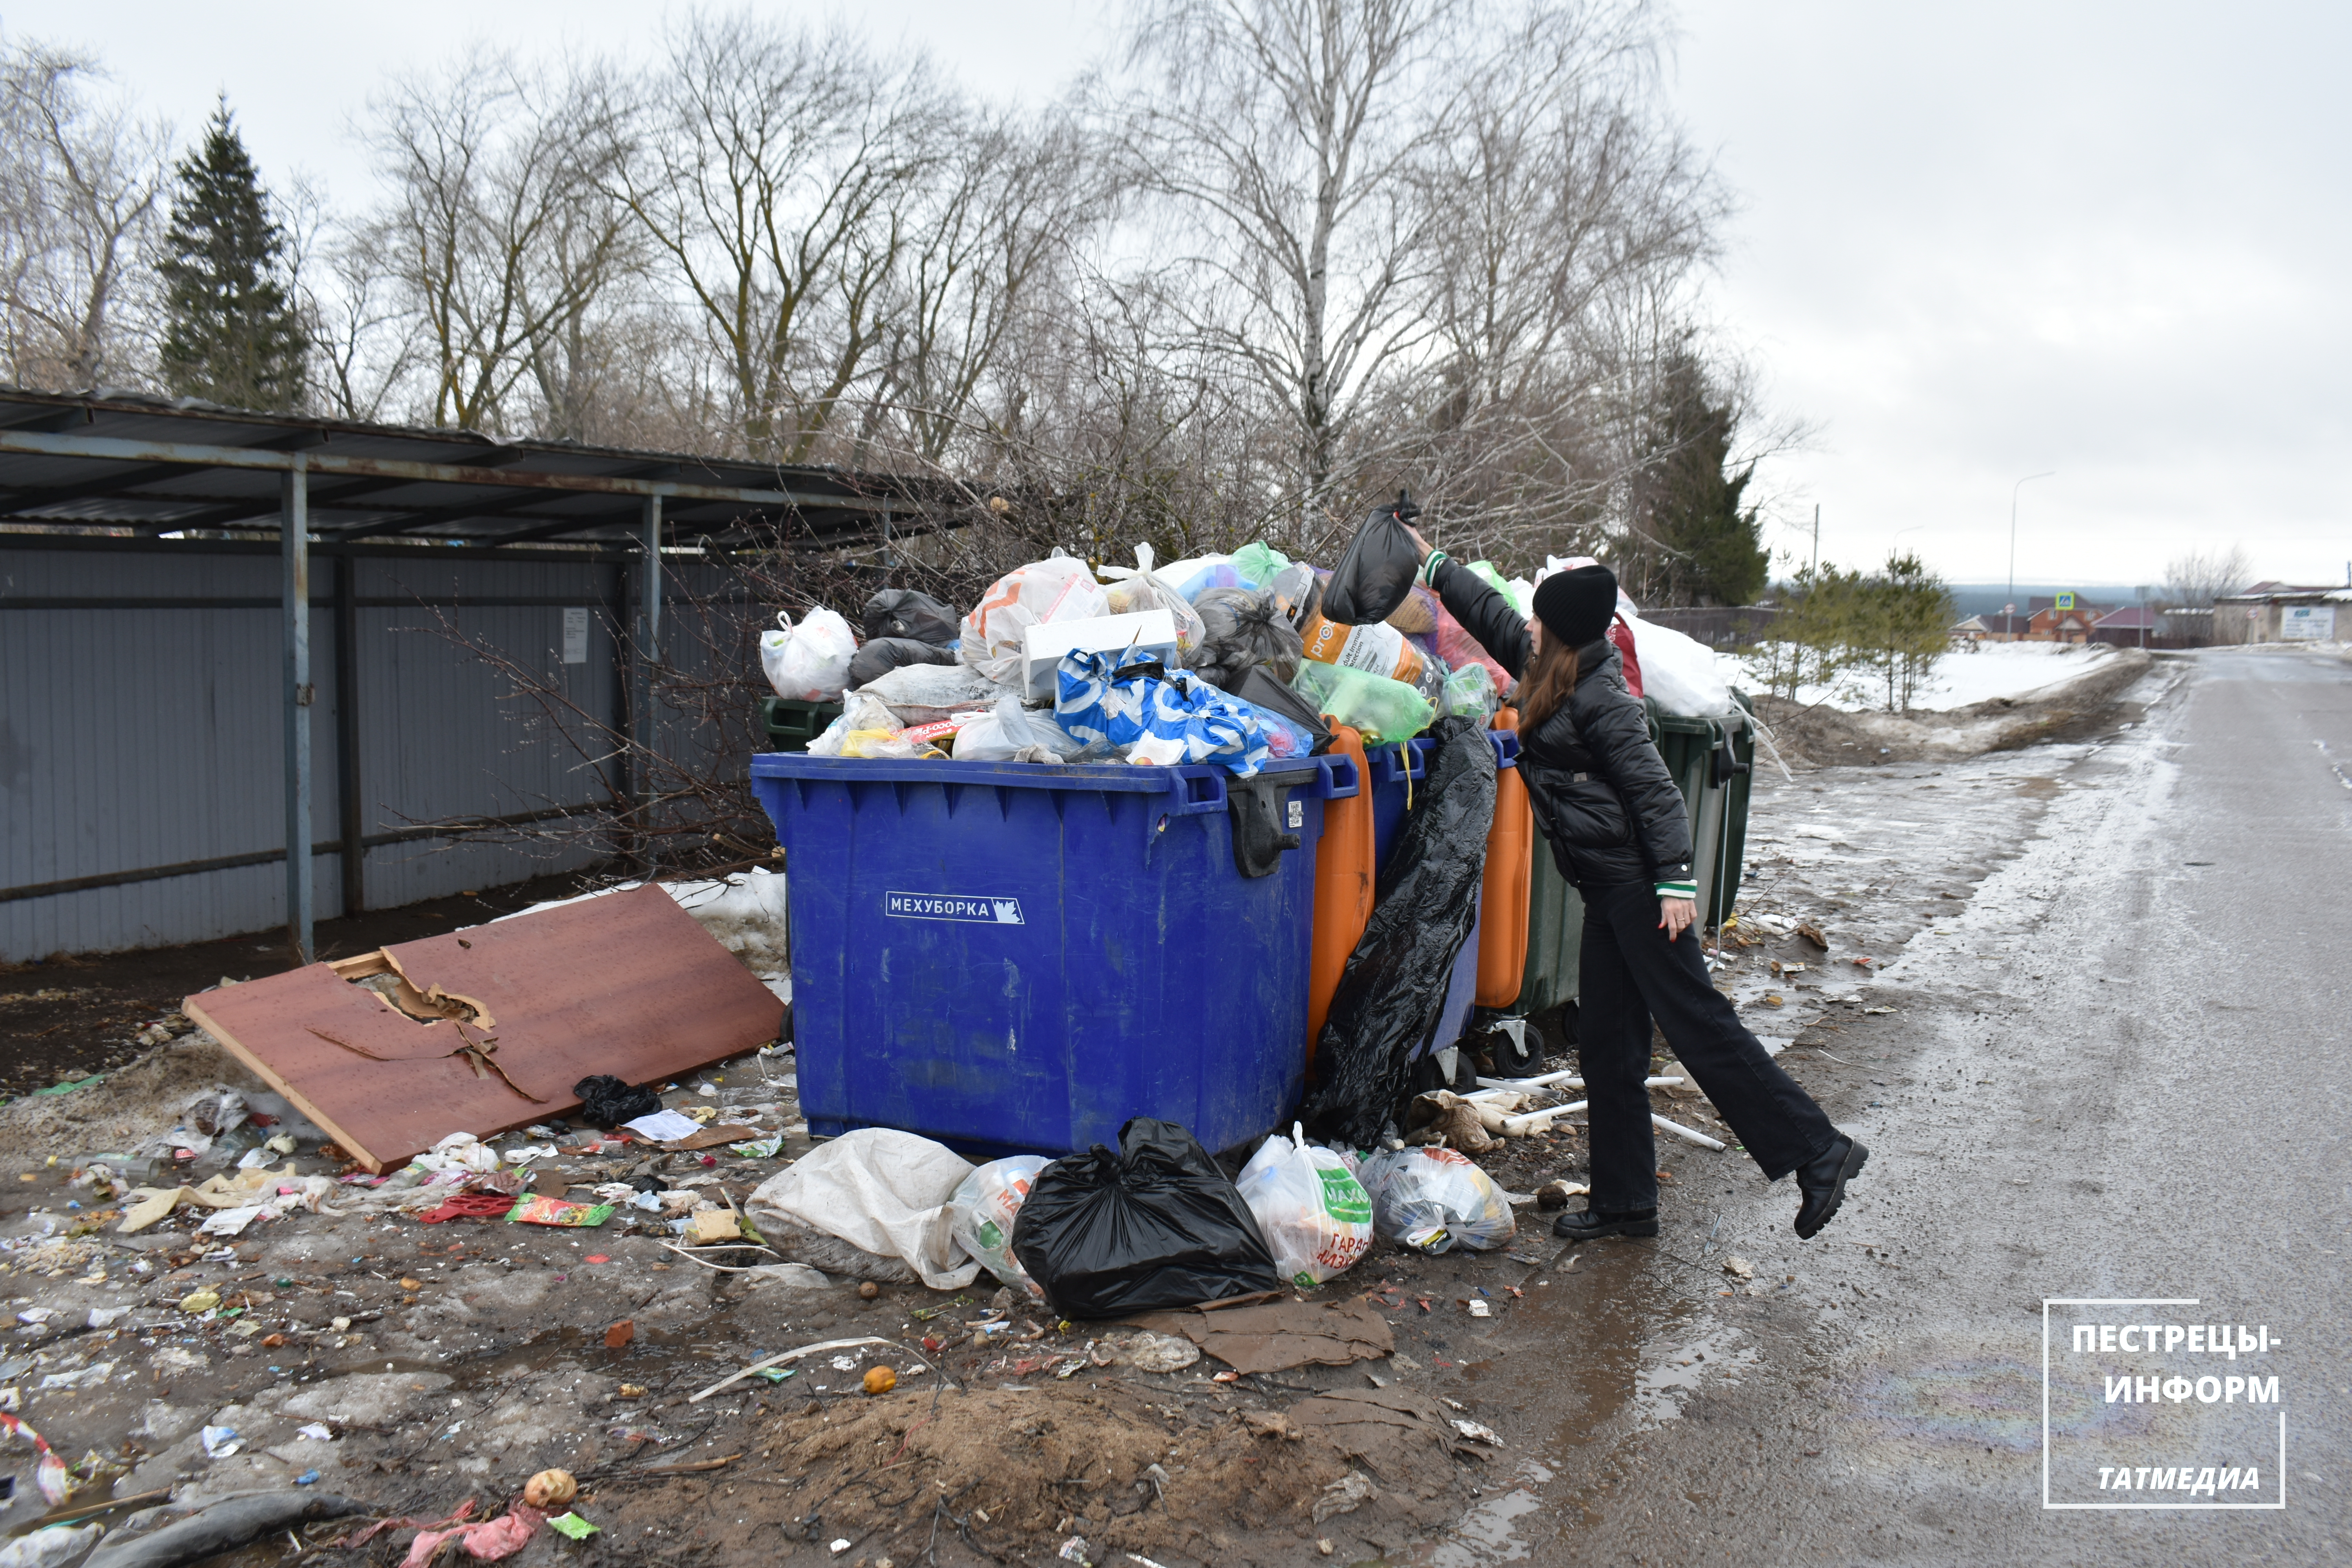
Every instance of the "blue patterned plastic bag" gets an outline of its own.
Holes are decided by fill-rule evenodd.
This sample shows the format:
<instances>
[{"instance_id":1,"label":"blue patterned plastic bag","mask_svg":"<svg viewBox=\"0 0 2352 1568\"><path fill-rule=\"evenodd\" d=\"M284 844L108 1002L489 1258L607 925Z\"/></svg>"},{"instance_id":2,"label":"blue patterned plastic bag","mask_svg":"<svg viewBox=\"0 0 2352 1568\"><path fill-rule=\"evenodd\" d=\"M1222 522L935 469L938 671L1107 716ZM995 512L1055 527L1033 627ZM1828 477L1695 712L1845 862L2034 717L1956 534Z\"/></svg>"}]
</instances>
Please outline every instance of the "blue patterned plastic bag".
<instances>
[{"instance_id":1,"label":"blue patterned plastic bag","mask_svg":"<svg viewBox=\"0 0 2352 1568\"><path fill-rule=\"evenodd\" d=\"M1270 751L1255 710L1181 669L1160 672L1156 663L1122 667L1123 651L1087 652L1072 650L1057 665L1055 718L1066 732L1082 742L1105 743L1117 748L1132 763L1169 765L1215 763L1240 777L1251 777L1263 769Z\"/></svg>"}]
</instances>

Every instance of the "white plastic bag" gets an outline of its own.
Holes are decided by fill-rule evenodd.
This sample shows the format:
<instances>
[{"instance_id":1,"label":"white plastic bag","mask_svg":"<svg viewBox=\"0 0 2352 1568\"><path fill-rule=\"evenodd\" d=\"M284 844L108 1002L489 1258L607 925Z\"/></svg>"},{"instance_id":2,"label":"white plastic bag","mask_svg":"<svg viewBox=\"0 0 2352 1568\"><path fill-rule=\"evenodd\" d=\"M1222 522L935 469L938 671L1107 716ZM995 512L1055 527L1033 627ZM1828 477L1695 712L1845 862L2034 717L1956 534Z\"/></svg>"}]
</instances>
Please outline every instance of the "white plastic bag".
<instances>
[{"instance_id":1,"label":"white plastic bag","mask_svg":"<svg viewBox=\"0 0 2352 1568\"><path fill-rule=\"evenodd\" d=\"M756 1225L765 1216L835 1236L867 1253L900 1259L931 1289L961 1289L978 1276L977 1263L959 1263L949 1223L947 1202L973 1167L943 1145L908 1132L861 1127L824 1143L756 1189L746 1203Z\"/></svg>"},{"instance_id":2,"label":"white plastic bag","mask_svg":"<svg viewBox=\"0 0 2352 1568\"><path fill-rule=\"evenodd\" d=\"M1017 686L1024 676L1024 631L1031 624L1100 616L1109 613L1107 595L1085 563L1056 549L1050 558L1021 567L999 579L961 622L958 658L1001 686Z\"/></svg>"},{"instance_id":3,"label":"white plastic bag","mask_svg":"<svg viewBox=\"0 0 2352 1568\"><path fill-rule=\"evenodd\" d=\"M806 753L814 757L841 757L846 739L850 733L903 728L900 719L883 702L862 690L846 694L844 712L809 743Z\"/></svg>"},{"instance_id":4,"label":"white plastic bag","mask_svg":"<svg viewBox=\"0 0 2352 1568\"><path fill-rule=\"evenodd\" d=\"M1068 759L1083 750L1085 744L1061 729L1048 710L1025 710L1020 699L1009 695L1000 698L988 713L968 721L957 733L953 752L955 760L970 762L1043 761L1040 752L1057 759Z\"/></svg>"},{"instance_id":5,"label":"white plastic bag","mask_svg":"<svg viewBox=\"0 0 2352 1568\"><path fill-rule=\"evenodd\" d=\"M1627 616L1639 658L1643 693L1669 713L1693 717L1708 717L1732 712L1735 707L1729 684L1721 674L1715 651L1688 636L1636 616Z\"/></svg>"},{"instance_id":6,"label":"white plastic bag","mask_svg":"<svg viewBox=\"0 0 2352 1568\"><path fill-rule=\"evenodd\" d=\"M1205 622L1192 605L1152 572L1154 551L1149 543L1135 546L1136 568L1104 566L1097 574L1113 582L1106 595L1112 615L1124 615L1155 609L1167 609L1175 622L1179 662L1190 668L1193 654L1206 638Z\"/></svg>"},{"instance_id":7,"label":"white plastic bag","mask_svg":"<svg viewBox=\"0 0 2352 1568\"><path fill-rule=\"evenodd\" d=\"M821 607L810 612L796 627L787 614L778 612L779 630L763 632L760 640L762 669L778 697L801 700L829 701L840 696L846 683L849 661L856 650L856 641L847 621L835 612Z\"/></svg>"},{"instance_id":8,"label":"white plastic bag","mask_svg":"<svg viewBox=\"0 0 2352 1568\"><path fill-rule=\"evenodd\" d=\"M1433 1256L1459 1247L1486 1251L1507 1245L1515 1236L1516 1221L1507 1198L1483 1169L1454 1150L1432 1146L1371 1153L1361 1161L1360 1175L1371 1197L1377 1236Z\"/></svg>"},{"instance_id":9,"label":"white plastic bag","mask_svg":"<svg viewBox=\"0 0 2352 1568\"><path fill-rule=\"evenodd\" d=\"M1014 1219L1036 1175L1051 1160L1043 1156L1013 1156L984 1163L963 1180L949 1201L950 1229L956 1243L1003 1284L1026 1290L1034 1299L1043 1300L1043 1291L1010 1251Z\"/></svg>"},{"instance_id":10,"label":"white plastic bag","mask_svg":"<svg viewBox=\"0 0 2352 1568\"><path fill-rule=\"evenodd\" d=\"M856 690L853 696L867 698L883 704L897 715L899 727L936 723L956 715L988 709L1002 693L1001 689L977 670L960 665L919 665L900 666Z\"/></svg>"},{"instance_id":11,"label":"white plastic bag","mask_svg":"<svg viewBox=\"0 0 2352 1568\"><path fill-rule=\"evenodd\" d=\"M1242 1170L1235 1183L1265 1239L1282 1275L1300 1289L1310 1289L1349 1268L1368 1252L1375 1237L1370 1198L1339 1153L1308 1145L1297 1124L1290 1139L1276 1133L1268 1137Z\"/></svg>"}]
</instances>

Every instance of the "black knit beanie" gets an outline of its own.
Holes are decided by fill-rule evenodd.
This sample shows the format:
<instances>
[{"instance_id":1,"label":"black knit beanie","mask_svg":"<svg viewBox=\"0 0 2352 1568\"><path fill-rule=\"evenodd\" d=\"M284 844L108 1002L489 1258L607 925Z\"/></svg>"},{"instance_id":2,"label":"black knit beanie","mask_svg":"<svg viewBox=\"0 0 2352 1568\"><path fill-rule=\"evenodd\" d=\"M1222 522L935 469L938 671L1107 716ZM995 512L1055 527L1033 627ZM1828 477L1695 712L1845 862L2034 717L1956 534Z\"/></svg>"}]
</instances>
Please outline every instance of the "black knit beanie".
<instances>
[{"instance_id":1,"label":"black knit beanie","mask_svg":"<svg viewBox=\"0 0 2352 1568\"><path fill-rule=\"evenodd\" d=\"M1614 575L1606 566L1593 564L1550 574L1536 587L1532 601L1536 616L1552 635L1571 647L1580 647L1604 636L1616 612L1618 587Z\"/></svg>"}]
</instances>

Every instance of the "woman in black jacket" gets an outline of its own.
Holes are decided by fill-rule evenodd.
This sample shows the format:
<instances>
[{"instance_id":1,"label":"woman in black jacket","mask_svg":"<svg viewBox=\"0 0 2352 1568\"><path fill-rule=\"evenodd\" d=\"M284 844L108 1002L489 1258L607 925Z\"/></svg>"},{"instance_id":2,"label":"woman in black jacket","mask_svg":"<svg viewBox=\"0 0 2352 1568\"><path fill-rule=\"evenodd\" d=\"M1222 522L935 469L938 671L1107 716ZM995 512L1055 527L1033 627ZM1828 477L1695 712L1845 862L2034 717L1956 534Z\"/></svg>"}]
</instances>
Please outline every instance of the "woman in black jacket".
<instances>
[{"instance_id":1,"label":"woman in black jacket","mask_svg":"<svg viewBox=\"0 0 2352 1568\"><path fill-rule=\"evenodd\" d=\"M1655 1156L1646 1079L1654 1016L1680 1059L1770 1181L1794 1172L1802 1197L1794 1229L1809 1239L1832 1218L1868 1154L1863 1144L1836 1130L1815 1102L1770 1058L1709 980L1696 931L1691 837L1684 800L1649 735L1642 704L1630 694L1607 631L1616 610L1617 583L1606 567L1592 565L1550 575L1536 588L1532 626L1481 579L1423 542L1423 577L1463 626L1517 681L1521 774L1538 826L1565 879L1579 889L1586 907L1580 950L1580 1054L1589 1102L1592 1185L1586 1210L1560 1216L1554 1233L1569 1239L1657 1235Z\"/></svg>"}]
</instances>

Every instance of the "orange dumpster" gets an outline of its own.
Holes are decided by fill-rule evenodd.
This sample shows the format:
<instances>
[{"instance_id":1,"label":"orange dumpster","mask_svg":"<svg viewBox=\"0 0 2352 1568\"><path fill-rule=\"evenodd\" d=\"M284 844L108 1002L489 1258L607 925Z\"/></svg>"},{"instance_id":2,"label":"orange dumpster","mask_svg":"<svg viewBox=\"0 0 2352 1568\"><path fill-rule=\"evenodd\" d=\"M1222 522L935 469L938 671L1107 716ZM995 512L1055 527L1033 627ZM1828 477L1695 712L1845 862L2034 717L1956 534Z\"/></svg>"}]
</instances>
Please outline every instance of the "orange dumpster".
<instances>
[{"instance_id":1,"label":"orange dumpster","mask_svg":"<svg viewBox=\"0 0 2352 1568\"><path fill-rule=\"evenodd\" d=\"M1527 953L1533 836L1531 807L1518 767L1497 772L1496 802L1483 879L1475 1001L1481 1007L1507 1007L1517 1002L1521 991ZM1498 710L1489 727L1516 731L1519 724L1516 708L1506 706ZM1326 850L1330 843L1327 806ZM1318 910L1321 893L1318 864ZM1356 802L1332 802L1335 806Z\"/></svg>"},{"instance_id":2,"label":"orange dumpster","mask_svg":"<svg viewBox=\"0 0 2352 1568\"><path fill-rule=\"evenodd\" d=\"M1371 790L1368 784L1356 796L1327 802L1317 858L1308 997L1307 1062L1311 1069L1315 1047L1346 964L1362 935L1374 905L1375 843ZM1332 751L1352 758L1360 778L1370 781L1369 764L1360 733L1349 727L1335 726ZM1526 906L1524 877L1519 907Z\"/></svg>"}]
</instances>

